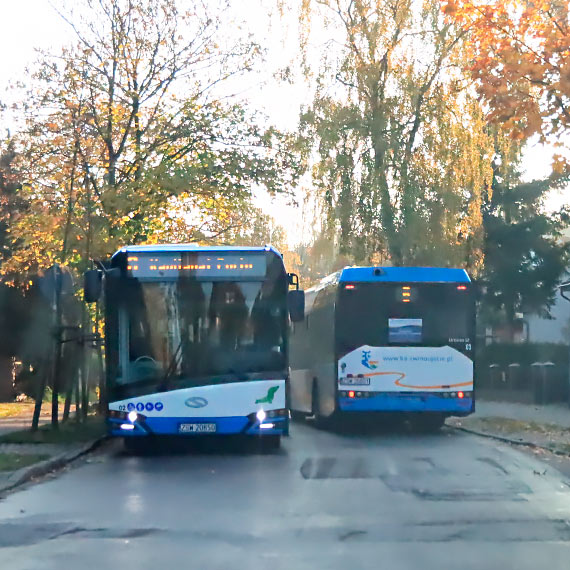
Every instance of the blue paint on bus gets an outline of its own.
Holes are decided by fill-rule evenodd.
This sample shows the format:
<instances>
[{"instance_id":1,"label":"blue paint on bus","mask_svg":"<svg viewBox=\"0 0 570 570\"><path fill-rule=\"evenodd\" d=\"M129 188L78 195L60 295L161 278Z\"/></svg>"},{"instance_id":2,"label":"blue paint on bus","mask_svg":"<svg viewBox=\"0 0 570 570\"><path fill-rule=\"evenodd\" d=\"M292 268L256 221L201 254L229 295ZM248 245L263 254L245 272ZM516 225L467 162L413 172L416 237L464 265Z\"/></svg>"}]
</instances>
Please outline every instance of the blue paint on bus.
<instances>
[{"instance_id":1,"label":"blue paint on bus","mask_svg":"<svg viewBox=\"0 0 570 570\"><path fill-rule=\"evenodd\" d=\"M455 268L426 267L348 267L342 270L339 280L341 282L372 282L411 283L470 283L471 281L465 269Z\"/></svg>"},{"instance_id":2,"label":"blue paint on bus","mask_svg":"<svg viewBox=\"0 0 570 570\"><path fill-rule=\"evenodd\" d=\"M421 393L411 395L395 393L383 393L364 398L357 398L339 397L339 409L343 411L374 412L442 412L457 415L468 414L473 411L473 399L469 397L459 398L443 397L439 394Z\"/></svg>"},{"instance_id":3,"label":"blue paint on bus","mask_svg":"<svg viewBox=\"0 0 570 570\"><path fill-rule=\"evenodd\" d=\"M120 429L121 425L130 423L128 421L111 418L108 421L111 435L129 437L145 436L150 435L180 435L180 424L199 423L216 424L215 435L230 435L235 434L258 435L288 435L288 418L269 418L265 419L265 424L273 424L274 428L260 428L260 421L252 422L247 416L228 416L223 417L146 417L143 423L136 422L134 429L128 430ZM189 437L201 434L188 433Z\"/></svg>"}]
</instances>

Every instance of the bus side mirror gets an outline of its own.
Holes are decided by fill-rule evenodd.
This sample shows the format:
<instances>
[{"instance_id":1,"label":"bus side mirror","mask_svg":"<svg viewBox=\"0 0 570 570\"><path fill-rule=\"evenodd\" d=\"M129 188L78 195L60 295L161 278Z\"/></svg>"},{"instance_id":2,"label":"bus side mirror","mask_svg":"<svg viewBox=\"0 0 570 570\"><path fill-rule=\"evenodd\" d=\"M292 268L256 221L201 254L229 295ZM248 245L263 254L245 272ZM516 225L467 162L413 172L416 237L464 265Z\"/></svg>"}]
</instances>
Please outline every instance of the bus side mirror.
<instances>
[{"instance_id":1,"label":"bus side mirror","mask_svg":"<svg viewBox=\"0 0 570 570\"><path fill-rule=\"evenodd\" d=\"M96 302L100 299L102 291L102 271L95 269L89 270L84 273L84 301L87 303L91 303Z\"/></svg>"},{"instance_id":2,"label":"bus side mirror","mask_svg":"<svg viewBox=\"0 0 570 570\"><path fill-rule=\"evenodd\" d=\"M292 290L288 292L288 304L289 314L292 322L300 322L304 320L305 316L305 291L296 289L298 290Z\"/></svg>"}]
</instances>

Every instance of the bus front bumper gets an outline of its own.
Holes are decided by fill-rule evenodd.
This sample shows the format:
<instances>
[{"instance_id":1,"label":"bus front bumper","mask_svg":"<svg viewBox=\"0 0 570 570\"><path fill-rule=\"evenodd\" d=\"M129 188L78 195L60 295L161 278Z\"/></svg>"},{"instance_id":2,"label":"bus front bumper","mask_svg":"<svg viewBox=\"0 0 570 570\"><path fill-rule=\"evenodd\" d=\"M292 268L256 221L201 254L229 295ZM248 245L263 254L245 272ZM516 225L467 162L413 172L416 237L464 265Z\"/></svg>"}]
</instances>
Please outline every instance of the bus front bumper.
<instances>
[{"instance_id":1,"label":"bus front bumper","mask_svg":"<svg viewBox=\"0 0 570 570\"><path fill-rule=\"evenodd\" d=\"M262 422L250 416L237 416L235 417L206 417L202 418L196 417L148 417L140 421L131 422L112 418L108 419L109 432L111 436L126 437L146 437L154 435L177 435L183 437L199 437L205 435L236 435L241 434L249 436L289 435L289 421L288 416L267 418Z\"/></svg>"}]
</instances>

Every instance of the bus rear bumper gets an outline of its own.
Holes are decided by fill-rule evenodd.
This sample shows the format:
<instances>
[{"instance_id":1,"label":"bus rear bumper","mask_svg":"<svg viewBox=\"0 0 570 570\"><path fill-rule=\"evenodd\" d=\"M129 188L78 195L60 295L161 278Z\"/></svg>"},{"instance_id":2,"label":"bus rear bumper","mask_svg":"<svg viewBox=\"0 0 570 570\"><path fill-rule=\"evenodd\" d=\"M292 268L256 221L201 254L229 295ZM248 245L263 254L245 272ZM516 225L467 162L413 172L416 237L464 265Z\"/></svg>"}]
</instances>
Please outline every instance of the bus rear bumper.
<instances>
[{"instance_id":1,"label":"bus rear bumper","mask_svg":"<svg viewBox=\"0 0 570 570\"><path fill-rule=\"evenodd\" d=\"M389 393L384 392L364 397L339 397L338 406L339 411L356 412L436 412L448 415L464 416L474 412L474 398L466 396L462 398L446 396L432 393Z\"/></svg>"},{"instance_id":2,"label":"bus rear bumper","mask_svg":"<svg viewBox=\"0 0 570 570\"><path fill-rule=\"evenodd\" d=\"M165 417L155 418L147 417L144 421L131 424L127 421L114 419L108 419L109 435L119 437L138 437L161 436L200 437L206 435L245 435L250 436L289 435L289 421L288 417L267 418L262 422L249 416L237 416L235 417L221 417L189 418ZM207 429L196 431L196 426L207 426Z\"/></svg>"}]
</instances>

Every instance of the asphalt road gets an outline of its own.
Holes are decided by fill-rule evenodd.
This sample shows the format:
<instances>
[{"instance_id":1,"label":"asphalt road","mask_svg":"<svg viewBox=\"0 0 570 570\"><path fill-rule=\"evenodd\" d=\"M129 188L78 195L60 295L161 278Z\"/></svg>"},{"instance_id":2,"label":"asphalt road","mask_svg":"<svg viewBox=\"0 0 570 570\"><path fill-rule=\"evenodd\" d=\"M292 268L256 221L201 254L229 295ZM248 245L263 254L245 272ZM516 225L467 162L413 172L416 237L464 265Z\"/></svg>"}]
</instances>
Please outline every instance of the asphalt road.
<instances>
[{"instance_id":1,"label":"asphalt road","mask_svg":"<svg viewBox=\"0 0 570 570\"><path fill-rule=\"evenodd\" d=\"M553 570L570 568L570 485L562 474L537 459L505 445L450 430L434 435L386 432L370 434L325 432L297 423L280 451L265 456L232 444L221 451L198 449L155 456L134 457L124 454L116 441L58 475L8 496L0 502L0 568L12 570L77 569L229 570L238 569L418 569Z\"/></svg>"}]
</instances>

